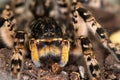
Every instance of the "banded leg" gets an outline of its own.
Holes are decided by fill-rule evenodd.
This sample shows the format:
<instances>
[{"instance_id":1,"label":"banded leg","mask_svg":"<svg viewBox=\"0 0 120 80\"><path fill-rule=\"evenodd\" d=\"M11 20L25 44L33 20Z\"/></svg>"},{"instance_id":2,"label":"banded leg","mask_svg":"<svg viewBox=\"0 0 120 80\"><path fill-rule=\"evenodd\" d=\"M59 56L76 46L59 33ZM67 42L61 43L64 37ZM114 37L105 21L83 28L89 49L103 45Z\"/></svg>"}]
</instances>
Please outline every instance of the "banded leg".
<instances>
[{"instance_id":1,"label":"banded leg","mask_svg":"<svg viewBox=\"0 0 120 80\"><path fill-rule=\"evenodd\" d=\"M41 66L40 65L38 52L36 42L34 39L31 39L30 43L29 41L29 46L31 53L31 57L33 62L36 66L37 67Z\"/></svg>"},{"instance_id":2,"label":"banded leg","mask_svg":"<svg viewBox=\"0 0 120 80\"><path fill-rule=\"evenodd\" d=\"M60 66L63 67L67 64L69 57L69 53L70 45L69 41L65 40L62 42L62 50L61 57Z\"/></svg>"},{"instance_id":3,"label":"banded leg","mask_svg":"<svg viewBox=\"0 0 120 80\"><path fill-rule=\"evenodd\" d=\"M101 75L100 70L100 68L97 61L93 52L93 48L91 43L87 37L82 36L80 37L81 43L81 45L83 52L84 55L83 55L85 59L86 64L88 69L88 71L90 75L91 80L100 80Z\"/></svg>"},{"instance_id":4,"label":"banded leg","mask_svg":"<svg viewBox=\"0 0 120 80\"><path fill-rule=\"evenodd\" d=\"M22 69L23 60L23 56L21 51L15 51L14 50L13 55L11 59L11 75L13 79L15 79L20 80L20 76Z\"/></svg>"},{"instance_id":5,"label":"banded leg","mask_svg":"<svg viewBox=\"0 0 120 80\"><path fill-rule=\"evenodd\" d=\"M20 79L20 75L22 68L23 64L22 66L23 62L24 55L26 55L25 42L25 35L24 31L17 31L15 37L13 38L15 38L14 42L13 53L11 60L11 74L13 78L15 78Z\"/></svg>"},{"instance_id":6,"label":"banded leg","mask_svg":"<svg viewBox=\"0 0 120 80\"><path fill-rule=\"evenodd\" d=\"M120 53L116 48L114 44L110 41L105 31L102 27L96 20L88 10L80 6L81 7L77 7L76 10L77 10L79 14L83 19L86 23L87 25L94 34L97 34L97 36L100 40L104 47L110 51L115 57L118 62L120 62Z\"/></svg>"},{"instance_id":7,"label":"banded leg","mask_svg":"<svg viewBox=\"0 0 120 80\"><path fill-rule=\"evenodd\" d=\"M15 24L15 17L14 19L13 11L11 9L10 5L5 5L5 7L2 11L0 19L0 30L1 42L6 46L10 48L13 48L14 41L14 37L12 36L14 36Z\"/></svg>"}]
</instances>

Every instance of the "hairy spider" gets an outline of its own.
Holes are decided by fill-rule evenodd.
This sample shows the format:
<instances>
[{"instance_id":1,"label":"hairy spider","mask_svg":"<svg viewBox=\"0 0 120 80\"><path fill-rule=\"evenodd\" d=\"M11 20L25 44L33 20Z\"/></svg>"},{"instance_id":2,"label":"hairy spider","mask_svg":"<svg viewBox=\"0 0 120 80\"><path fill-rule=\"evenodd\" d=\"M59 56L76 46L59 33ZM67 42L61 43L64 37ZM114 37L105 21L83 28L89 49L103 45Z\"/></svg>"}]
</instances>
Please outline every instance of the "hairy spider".
<instances>
[{"instance_id":1,"label":"hairy spider","mask_svg":"<svg viewBox=\"0 0 120 80\"><path fill-rule=\"evenodd\" d=\"M80 57L82 53L86 63L86 65L88 70L89 76L91 80L100 80L101 78L101 73L99 65L95 57L93 49L91 42L87 36L87 27L89 27L90 31L94 33L93 34L97 35L100 41L105 48L106 48L113 54L117 61L119 61L120 59L120 52L118 52L114 45L108 38L104 30L89 11L85 8L82 5L79 1L75 0L33 0L26 0L26 2L23 0L12 0L12 6L11 8L8 4L4 9L1 14L0 22L1 30L0 32L2 41L5 45L13 50L13 55L11 59L11 73L13 77L17 77L17 79L19 79L22 68L23 61L28 52L30 51L32 61L37 66L35 67L45 66L44 64L49 58L54 62L56 62L62 67L66 66L73 57L69 57L72 56L70 55ZM81 78L82 79L84 80L84 72L80 72Z\"/></svg>"}]
</instances>

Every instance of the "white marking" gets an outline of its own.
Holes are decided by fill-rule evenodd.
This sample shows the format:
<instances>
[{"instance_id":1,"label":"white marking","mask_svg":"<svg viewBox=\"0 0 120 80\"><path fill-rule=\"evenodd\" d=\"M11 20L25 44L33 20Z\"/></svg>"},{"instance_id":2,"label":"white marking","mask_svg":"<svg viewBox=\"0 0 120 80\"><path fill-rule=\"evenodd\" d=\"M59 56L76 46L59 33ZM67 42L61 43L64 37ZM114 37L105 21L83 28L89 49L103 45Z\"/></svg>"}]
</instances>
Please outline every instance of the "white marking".
<instances>
[{"instance_id":1,"label":"white marking","mask_svg":"<svg viewBox=\"0 0 120 80\"><path fill-rule=\"evenodd\" d=\"M24 42L24 39L19 39L20 42Z\"/></svg>"},{"instance_id":2,"label":"white marking","mask_svg":"<svg viewBox=\"0 0 120 80\"><path fill-rule=\"evenodd\" d=\"M89 46L84 44L83 47L88 48Z\"/></svg>"},{"instance_id":3,"label":"white marking","mask_svg":"<svg viewBox=\"0 0 120 80\"><path fill-rule=\"evenodd\" d=\"M78 66L79 70L79 72L82 78L85 78L85 70L83 66Z\"/></svg>"},{"instance_id":4,"label":"white marking","mask_svg":"<svg viewBox=\"0 0 120 80\"><path fill-rule=\"evenodd\" d=\"M88 12L84 13L85 16L90 15L90 14L91 13Z\"/></svg>"}]
</instances>

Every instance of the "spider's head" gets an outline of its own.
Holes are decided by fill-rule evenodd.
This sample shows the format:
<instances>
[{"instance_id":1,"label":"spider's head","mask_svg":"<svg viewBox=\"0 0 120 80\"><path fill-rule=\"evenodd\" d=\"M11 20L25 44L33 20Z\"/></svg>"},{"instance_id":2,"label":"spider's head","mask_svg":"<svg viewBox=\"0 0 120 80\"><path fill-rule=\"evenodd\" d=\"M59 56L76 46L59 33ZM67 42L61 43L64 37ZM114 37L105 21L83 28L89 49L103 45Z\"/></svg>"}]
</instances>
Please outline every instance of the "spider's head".
<instances>
[{"instance_id":1,"label":"spider's head","mask_svg":"<svg viewBox=\"0 0 120 80\"><path fill-rule=\"evenodd\" d=\"M54 38L58 38L62 37L62 31L61 27L57 24L55 20L51 18L43 17L44 18L40 18L32 23L31 30L32 37L34 37L36 39L43 39Z\"/></svg>"}]
</instances>

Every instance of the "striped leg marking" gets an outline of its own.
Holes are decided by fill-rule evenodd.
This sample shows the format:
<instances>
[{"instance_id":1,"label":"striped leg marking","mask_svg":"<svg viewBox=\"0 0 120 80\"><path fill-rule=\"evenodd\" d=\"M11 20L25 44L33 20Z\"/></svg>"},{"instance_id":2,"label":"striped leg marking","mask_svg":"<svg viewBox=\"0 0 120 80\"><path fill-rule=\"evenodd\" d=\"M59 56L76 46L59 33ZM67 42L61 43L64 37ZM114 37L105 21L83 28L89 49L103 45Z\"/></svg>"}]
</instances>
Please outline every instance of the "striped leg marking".
<instances>
[{"instance_id":1,"label":"striped leg marking","mask_svg":"<svg viewBox=\"0 0 120 80\"><path fill-rule=\"evenodd\" d=\"M70 45L68 41L64 40L62 43L62 52L61 57L60 66L63 67L67 64L69 56L69 53Z\"/></svg>"},{"instance_id":2,"label":"striped leg marking","mask_svg":"<svg viewBox=\"0 0 120 80\"><path fill-rule=\"evenodd\" d=\"M20 78L20 76L22 68L23 59L22 52L18 51L14 51L13 54L11 61L11 72L12 78L18 79L19 80Z\"/></svg>"},{"instance_id":3,"label":"striped leg marking","mask_svg":"<svg viewBox=\"0 0 120 80\"><path fill-rule=\"evenodd\" d=\"M23 65L23 59L25 54L26 54L24 45L25 43L25 35L24 31L17 31L15 36L14 43L13 53L11 61L11 73L12 77L17 79L18 80L20 79L20 74L22 70L22 65L23 67L22 63Z\"/></svg>"},{"instance_id":4,"label":"striped leg marking","mask_svg":"<svg viewBox=\"0 0 120 80\"><path fill-rule=\"evenodd\" d=\"M97 34L97 36L100 40L104 47L108 49L114 56L119 63L120 61L120 51L117 50L115 46L115 44L114 44L109 40L107 35L105 31L102 27L96 20L89 11L84 8L80 8L80 7L75 10L77 10L79 14L83 19L86 23L87 25L91 30L94 34Z\"/></svg>"},{"instance_id":5,"label":"striped leg marking","mask_svg":"<svg viewBox=\"0 0 120 80\"><path fill-rule=\"evenodd\" d=\"M89 39L83 36L81 36L80 39L81 40L81 44L84 56L88 70L89 73L92 80L100 80L101 75L100 77L101 74L100 73L100 68L96 59L93 53L93 49L92 45L89 40Z\"/></svg>"},{"instance_id":6,"label":"striped leg marking","mask_svg":"<svg viewBox=\"0 0 120 80\"><path fill-rule=\"evenodd\" d=\"M39 57L37 48L36 41L33 39L31 39L29 43L29 47L31 52L31 56L33 63L37 66L35 67L40 67Z\"/></svg>"}]
</instances>

